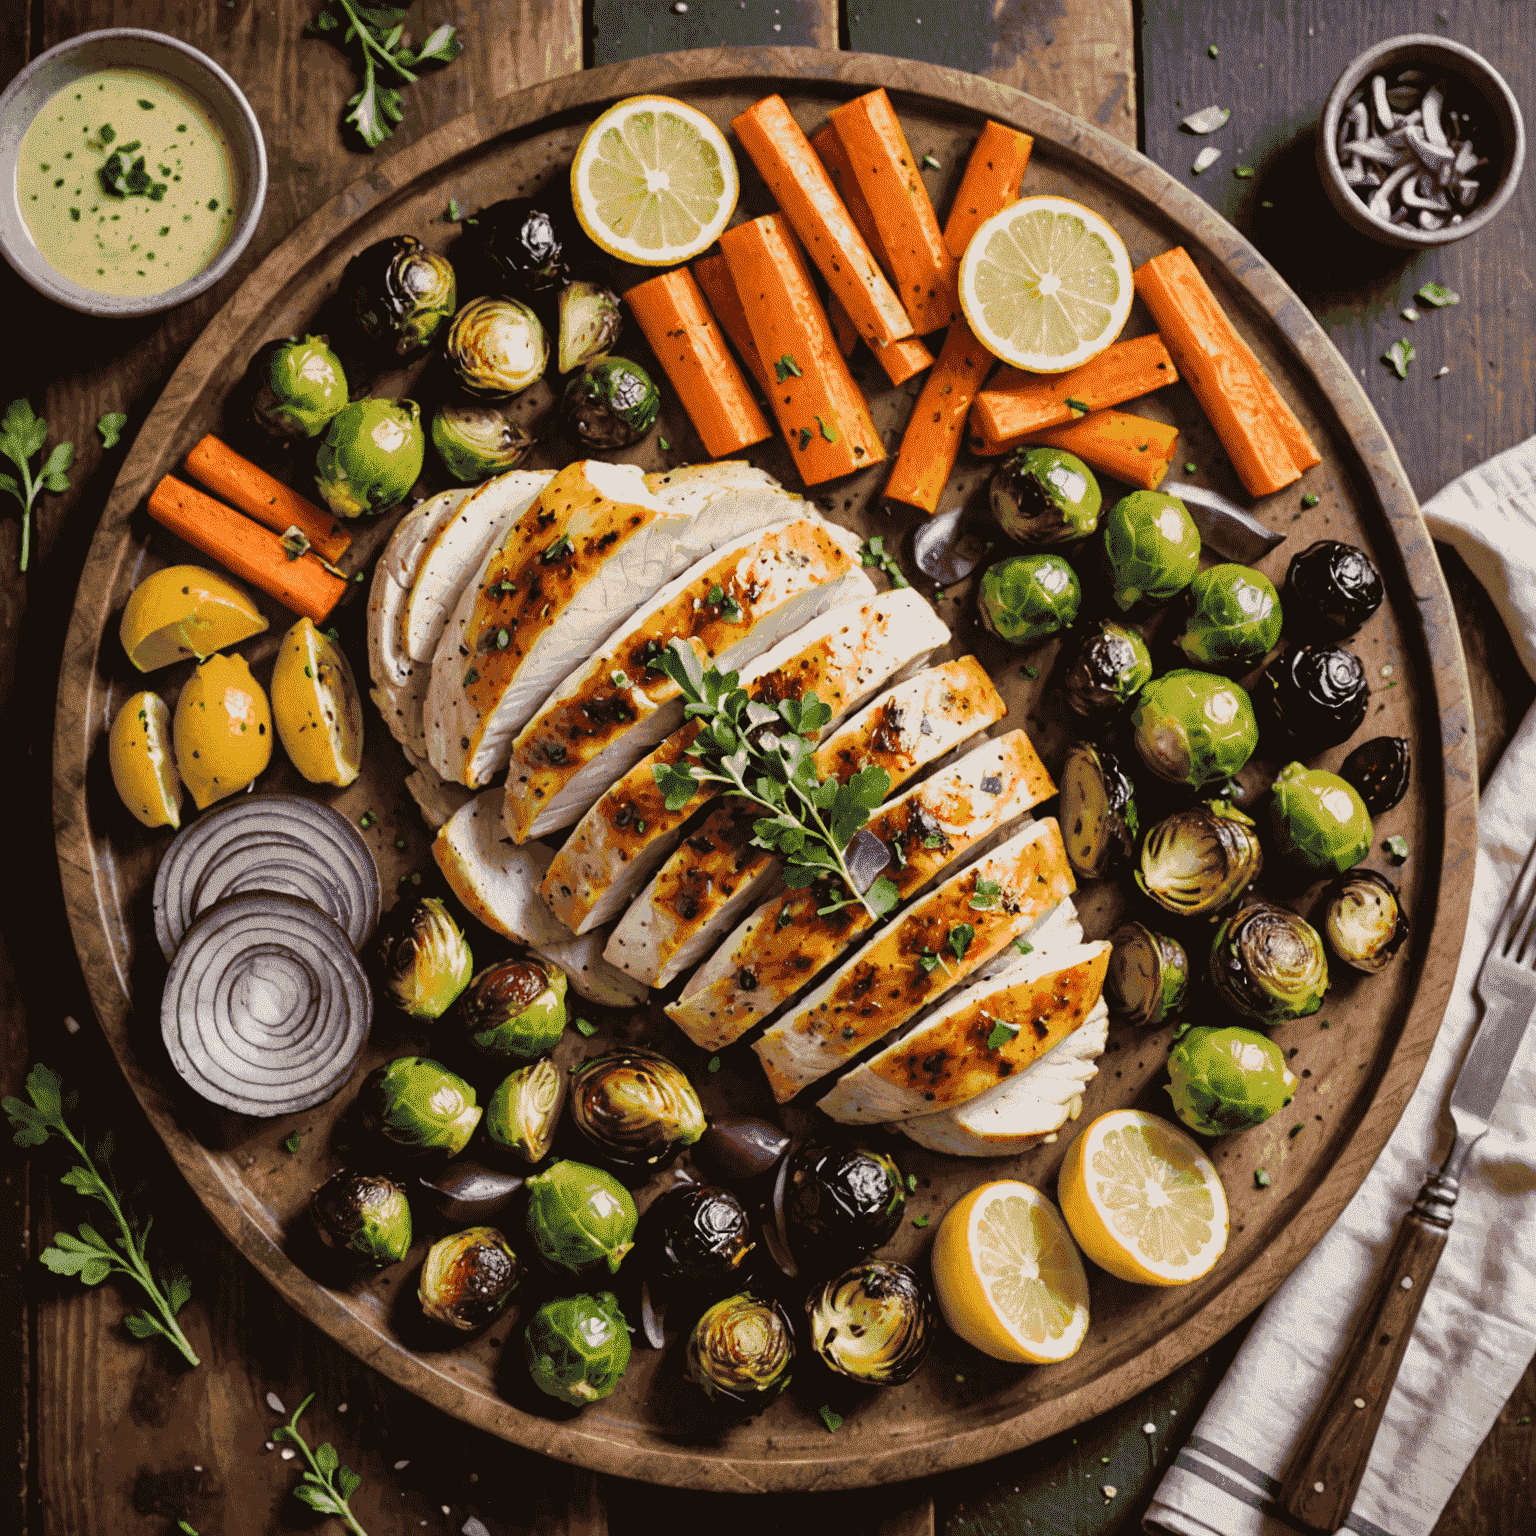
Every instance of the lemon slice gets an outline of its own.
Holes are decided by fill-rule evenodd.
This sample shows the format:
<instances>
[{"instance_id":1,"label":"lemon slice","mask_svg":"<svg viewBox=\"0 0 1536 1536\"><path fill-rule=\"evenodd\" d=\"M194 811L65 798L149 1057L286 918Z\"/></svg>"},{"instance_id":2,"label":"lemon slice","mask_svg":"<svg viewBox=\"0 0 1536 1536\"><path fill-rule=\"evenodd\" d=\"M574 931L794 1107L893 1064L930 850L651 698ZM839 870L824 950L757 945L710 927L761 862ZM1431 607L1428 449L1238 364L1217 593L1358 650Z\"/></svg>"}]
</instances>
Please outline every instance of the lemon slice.
<instances>
[{"instance_id":1,"label":"lemon slice","mask_svg":"<svg viewBox=\"0 0 1536 1536\"><path fill-rule=\"evenodd\" d=\"M975 336L992 354L1021 369L1042 373L1063 372L1080 366L1112 344L1127 321L1133 296L1131 264L1124 243L1102 216L1068 198L1038 195L1021 200L983 223L969 242L960 266L959 287L962 310Z\"/></svg>"},{"instance_id":2,"label":"lemon slice","mask_svg":"<svg viewBox=\"0 0 1536 1536\"><path fill-rule=\"evenodd\" d=\"M1225 1192L1216 1169L1194 1141L1174 1124L1144 1111L1126 1109L1106 1113L1089 1124L1069 1147L1059 1177L1058 1190L1063 1213L1076 1241L1092 1261L1119 1278L1145 1284L1167 1286L1191 1282L1207 1274L1226 1249L1230 1219Z\"/></svg>"},{"instance_id":3,"label":"lemon slice","mask_svg":"<svg viewBox=\"0 0 1536 1536\"><path fill-rule=\"evenodd\" d=\"M932 1251L933 1286L944 1317L955 1333L988 1355L1014 1363L1050 1363L1066 1359L1080 1348L1089 1327L1088 1285L1082 1262L1058 1210L1038 1189L1018 1181L1004 1180L978 1186L951 1208L938 1229Z\"/></svg>"},{"instance_id":4,"label":"lemon slice","mask_svg":"<svg viewBox=\"0 0 1536 1536\"><path fill-rule=\"evenodd\" d=\"M355 679L344 653L305 616L284 635L271 678L272 708L279 739L297 770L310 782L345 786L356 780L361 767L364 728L363 713Z\"/></svg>"},{"instance_id":5,"label":"lemon slice","mask_svg":"<svg viewBox=\"0 0 1536 1536\"><path fill-rule=\"evenodd\" d=\"M138 584L128 598L120 624L120 640L130 660L138 670L148 672L184 659L204 660L211 655L265 630L269 623L244 591L220 576L194 565L177 565L157 571Z\"/></svg>"},{"instance_id":6,"label":"lemon slice","mask_svg":"<svg viewBox=\"0 0 1536 1536\"><path fill-rule=\"evenodd\" d=\"M173 743L177 771L199 810L248 787L269 765L272 739L271 716L267 697L241 655L216 654L201 664L180 691L173 720Z\"/></svg>"},{"instance_id":7,"label":"lemon slice","mask_svg":"<svg viewBox=\"0 0 1536 1536\"><path fill-rule=\"evenodd\" d=\"M110 728L108 752L110 771L118 794L129 811L146 827L180 827L181 787L171 755L171 718L169 708L159 695L145 691L132 695L119 710Z\"/></svg>"},{"instance_id":8,"label":"lemon slice","mask_svg":"<svg viewBox=\"0 0 1536 1536\"><path fill-rule=\"evenodd\" d=\"M587 131L572 162L572 198L577 217L588 236L608 255L639 265L669 266L690 260L713 244L733 213L739 192L735 160L721 130L702 112L670 97L654 95L627 98L605 111Z\"/></svg>"}]
</instances>

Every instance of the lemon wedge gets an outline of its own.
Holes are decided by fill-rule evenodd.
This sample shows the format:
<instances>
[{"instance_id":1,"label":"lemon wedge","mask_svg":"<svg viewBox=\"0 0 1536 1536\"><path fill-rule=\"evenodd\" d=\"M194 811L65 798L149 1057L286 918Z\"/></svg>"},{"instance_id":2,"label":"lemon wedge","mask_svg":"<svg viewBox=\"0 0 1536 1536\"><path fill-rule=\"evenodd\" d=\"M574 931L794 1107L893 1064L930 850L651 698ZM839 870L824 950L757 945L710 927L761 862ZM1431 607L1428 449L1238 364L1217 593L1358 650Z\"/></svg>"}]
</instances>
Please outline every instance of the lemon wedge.
<instances>
[{"instance_id":1,"label":"lemon wedge","mask_svg":"<svg viewBox=\"0 0 1536 1536\"><path fill-rule=\"evenodd\" d=\"M969 243L960 266L959 289L963 314L977 338L992 354L1022 370L1054 374L1076 368L1112 344L1127 321L1133 296L1132 268L1124 242L1103 217L1069 198L1038 195L1021 200L982 223Z\"/></svg>"},{"instance_id":2,"label":"lemon wedge","mask_svg":"<svg viewBox=\"0 0 1536 1536\"><path fill-rule=\"evenodd\" d=\"M157 571L138 584L128 598L120 623L120 639L126 653L137 670L148 672L184 659L202 660L267 629L268 621L243 590L216 574L194 565L177 565Z\"/></svg>"},{"instance_id":3,"label":"lemon wedge","mask_svg":"<svg viewBox=\"0 0 1536 1536\"><path fill-rule=\"evenodd\" d=\"M1060 1214L1044 1194L1022 1181L1002 1180L978 1186L949 1210L936 1233L932 1254L933 1284L943 1315L955 1333L981 1351L996 1358L1017 1363L1051 1363L1067 1359L1081 1347L1089 1326L1088 1284L1083 1265Z\"/></svg>"},{"instance_id":4,"label":"lemon wedge","mask_svg":"<svg viewBox=\"0 0 1536 1536\"><path fill-rule=\"evenodd\" d=\"M169 708L159 695L147 691L134 694L125 702L114 719L109 734L108 755L111 774L118 793L127 809L146 827L180 827L181 786L171 756L171 718Z\"/></svg>"},{"instance_id":5,"label":"lemon wedge","mask_svg":"<svg viewBox=\"0 0 1536 1536\"><path fill-rule=\"evenodd\" d=\"M271 679L271 700L278 735L294 767L309 782L345 786L356 780L361 767L364 727L363 713L355 678L344 653L306 617L299 620L283 637Z\"/></svg>"},{"instance_id":6,"label":"lemon wedge","mask_svg":"<svg viewBox=\"0 0 1536 1536\"><path fill-rule=\"evenodd\" d=\"M176 768L199 810L248 786L269 765L272 741L271 717L267 697L242 656L217 654L202 663L180 692L172 725Z\"/></svg>"},{"instance_id":7,"label":"lemon wedge","mask_svg":"<svg viewBox=\"0 0 1536 1536\"><path fill-rule=\"evenodd\" d=\"M627 98L605 111L587 131L574 157L571 174L573 206L585 233L608 255L634 264L661 267L686 262L713 244L735 210L739 188L736 162L722 131L701 111L671 97L652 95Z\"/></svg>"},{"instance_id":8,"label":"lemon wedge","mask_svg":"<svg viewBox=\"0 0 1536 1536\"><path fill-rule=\"evenodd\" d=\"M1079 1134L1067 1151L1057 1184L1062 1210L1074 1238L1092 1261L1116 1277L1143 1284L1167 1286L1189 1283L1208 1273L1226 1248L1229 1228L1228 1204L1218 1172L1193 1139L1172 1123L1144 1111L1125 1109L1100 1115Z\"/></svg>"}]
</instances>

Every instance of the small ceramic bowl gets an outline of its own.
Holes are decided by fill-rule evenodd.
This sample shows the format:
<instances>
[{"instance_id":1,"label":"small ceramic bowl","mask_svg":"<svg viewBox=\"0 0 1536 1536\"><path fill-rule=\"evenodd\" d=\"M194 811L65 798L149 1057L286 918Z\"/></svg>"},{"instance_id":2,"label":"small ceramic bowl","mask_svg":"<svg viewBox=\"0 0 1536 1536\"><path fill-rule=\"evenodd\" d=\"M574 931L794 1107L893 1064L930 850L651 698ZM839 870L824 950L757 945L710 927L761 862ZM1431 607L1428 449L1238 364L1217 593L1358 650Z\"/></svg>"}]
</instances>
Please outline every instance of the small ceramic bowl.
<instances>
[{"instance_id":1,"label":"small ceramic bowl","mask_svg":"<svg viewBox=\"0 0 1536 1536\"><path fill-rule=\"evenodd\" d=\"M105 318L127 318L157 313L184 303L217 283L234 265L254 234L267 191L267 160L259 123L246 97L226 71L195 48L169 35L131 27L93 31L57 45L29 63L0 95L0 252L17 272L41 294L76 311ZM21 216L15 194L18 154L25 133L47 100L70 83L99 69L126 66L141 68L167 77L199 97L223 132L231 152L235 189L235 216L228 240L209 264L191 278L156 295L118 296L89 289L60 274L38 251Z\"/></svg>"},{"instance_id":2,"label":"small ceramic bowl","mask_svg":"<svg viewBox=\"0 0 1536 1536\"><path fill-rule=\"evenodd\" d=\"M1374 240L1406 250L1445 246L1474 234L1494 220L1512 196L1523 168L1525 145L1524 121L1513 93L1501 74L1475 51L1448 39L1424 33L1392 37L1361 54L1346 67L1328 98L1319 127L1316 149L1317 165L1330 201L1348 224ZM1472 140L1479 156L1490 159L1476 174L1493 178L1492 190L1484 193L1460 222L1435 230L1389 224L1370 213L1355 188L1346 181L1339 151L1340 130L1350 111L1351 98L1363 88L1368 103L1371 76L1382 73L1390 85L1402 69L1420 70L1433 82L1445 80L1449 105L1463 100L1475 114Z\"/></svg>"}]
</instances>

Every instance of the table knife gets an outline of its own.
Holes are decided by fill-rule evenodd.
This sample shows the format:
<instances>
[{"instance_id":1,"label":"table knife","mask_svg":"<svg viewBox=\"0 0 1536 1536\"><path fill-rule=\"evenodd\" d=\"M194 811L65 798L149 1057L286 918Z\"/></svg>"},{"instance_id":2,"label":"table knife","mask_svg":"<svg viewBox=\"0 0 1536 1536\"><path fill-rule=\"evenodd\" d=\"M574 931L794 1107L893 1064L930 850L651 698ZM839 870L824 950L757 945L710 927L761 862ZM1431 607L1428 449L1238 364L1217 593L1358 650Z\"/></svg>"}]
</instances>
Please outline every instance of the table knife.
<instances>
[{"instance_id":1,"label":"table knife","mask_svg":"<svg viewBox=\"0 0 1536 1536\"><path fill-rule=\"evenodd\" d=\"M1279 1503L1303 1529L1333 1534L1347 1521L1426 1291L1448 1238L1462 1176L1469 1154L1489 1129L1489 1120L1536 1008L1536 850L1533 846L1501 916L1474 987L1484 1011L1453 1087L1449 1105L1456 1134L1442 1167L1427 1178L1396 1239L1303 1436L1281 1488Z\"/></svg>"},{"instance_id":2,"label":"table knife","mask_svg":"<svg viewBox=\"0 0 1536 1536\"><path fill-rule=\"evenodd\" d=\"M1241 563L1252 563L1285 541L1286 535L1274 533L1257 518L1214 490L1187 483L1165 481L1159 489L1185 502L1203 542L1227 559Z\"/></svg>"}]
</instances>

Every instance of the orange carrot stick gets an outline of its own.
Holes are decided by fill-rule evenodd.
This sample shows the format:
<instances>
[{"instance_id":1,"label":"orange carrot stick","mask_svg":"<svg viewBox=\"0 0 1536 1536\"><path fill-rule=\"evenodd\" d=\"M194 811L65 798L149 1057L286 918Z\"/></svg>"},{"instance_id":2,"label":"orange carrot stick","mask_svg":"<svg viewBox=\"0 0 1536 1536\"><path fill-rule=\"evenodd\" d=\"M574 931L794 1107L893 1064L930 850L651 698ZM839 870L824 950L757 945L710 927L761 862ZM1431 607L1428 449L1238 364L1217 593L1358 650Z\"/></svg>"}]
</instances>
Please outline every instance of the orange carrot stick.
<instances>
[{"instance_id":1,"label":"orange carrot stick","mask_svg":"<svg viewBox=\"0 0 1536 1536\"><path fill-rule=\"evenodd\" d=\"M1094 469L1141 488L1154 490L1163 479L1175 455L1179 431L1171 425L1112 409L1099 411L1072 423L1031 434L1029 444L1056 446L1077 455Z\"/></svg>"},{"instance_id":2,"label":"orange carrot stick","mask_svg":"<svg viewBox=\"0 0 1536 1536\"><path fill-rule=\"evenodd\" d=\"M622 294L712 459L730 457L772 436L772 426L756 402L695 279L685 267L649 279Z\"/></svg>"},{"instance_id":3,"label":"orange carrot stick","mask_svg":"<svg viewBox=\"0 0 1536 1536\"><path fill-rule=\"evenodd\" d=\"M857 328L846 310L836 298L831 298L827 307L830 320L839 350L845 358L851 356L860 339Z\"/></svg>"},{"instance_id":4,"label":"orange carrot stick","mask_svg":"<svg viewBox=\"0 0 1536 1536\"><path fill-rule=\"evenodd\" d=\"M186 468L197 480L245 514L281 534L296 526L322 558L333 563L341 559L352 540L338 520L238 454L213 435L207 435L186 456Z\"/></svg>"},{"instance_id":5,"label":"orange carrot stick","mask_svg":"<svg viewBox=\"0 0 1536 1536\"><path fill-rule=\"evenodd\" d=\"M895 466L884 490L885 497L934 513L957 459L972 398L994 361L963 319L951 324L937 362L924 385L903 436Z\"/></svg>"},{"instance_id":6,"label":"orange carrot stick","mask_svg":"<svg viewBox=\"0 0 1536 1536\"><path fill-rule=\"evenodd\" d=\"M959 262L979 225L1018 200L1020 185L1032 151L1032 136L988 120L971 153L963 178L954 198L944 229L944 243L951 256Z\"/></svg>"},{"instance_id":7,"label":"orange carrot stick","mask_svg":"<svg viewBox=\"0 0 1536 1536\"><path fill-rule=\"evenodd\" d=\"M914 334L913 326L803 132L780 95L775 94L761 100L731 121L734 129L789 224L804 243L811 258L866 340L884 345Z\"/></svg>"},{"instance_id":8,"label":"orange carrot stick","mask_svg":"<svg viewBox=\"0 0 1536 1536\"><path fill-rule=\"evenodd\" d=\"M1254 496L1268 495L1296 481L1306 469L1320 462L1320 454L1248 345L1243 341L1186 251L1179 246L1145 263L1133 275L1136 290L1146 304L1176 364L1205 411L1246 489Z\"/></svg>"},{"instance_id":9,"label":"orange carrot stick","mask_svg":"<svg viewBox=\"0 0 1536 1536\"><path fill-rule=\"evenodd\" d=\"M886 454L865 402L839 350L824 308L801 268L790 227L779 215L768 215L725 231L719 240L760 356L775 369L775 384L769 397L806 486L815 485L882 461Z\"/></svg>"},{"instance_id":10,"label":"orange carrot stick","mask_svg":"<svg viewBox=\"0 0 1536 1536\"><path fill-rule=\"evenodd\" d=\"M759 353L727 263L723 255L715 254L698 258L692 269L696 280L722 330L730 340L741 360L767 397L771 400L775 385L772 371L765 365Z\"/></svg>"},{"instance_id":11,"label":"orange carrot stick","mask_svg":"<svg viewBox=\"0 0 1536 1536\"><path fill-rule=\"evenodd\" d=\"M257 586L296 613L322 624L346 589L346 581L328 572L313 553L291 558L280 537L195 488L167 474L147 499L150 515L177 536L220 563L233 574Z\"/></svg>"},{"instance_id":12,"label":"orange carrot stick","mask_svg":"<svg viewBox=\"0 0 1536 1536\"><path fill-rule=\"evenodd\" d=\"M874 355L893 386L900 386L935 364L933 355L921 339L914 337L892 343L885 347L872 348Z\"/></svg>"}]
</instances>

